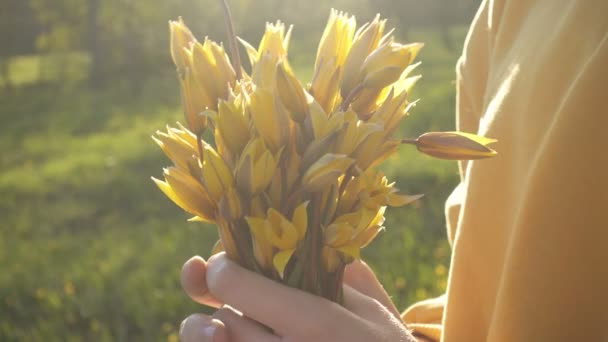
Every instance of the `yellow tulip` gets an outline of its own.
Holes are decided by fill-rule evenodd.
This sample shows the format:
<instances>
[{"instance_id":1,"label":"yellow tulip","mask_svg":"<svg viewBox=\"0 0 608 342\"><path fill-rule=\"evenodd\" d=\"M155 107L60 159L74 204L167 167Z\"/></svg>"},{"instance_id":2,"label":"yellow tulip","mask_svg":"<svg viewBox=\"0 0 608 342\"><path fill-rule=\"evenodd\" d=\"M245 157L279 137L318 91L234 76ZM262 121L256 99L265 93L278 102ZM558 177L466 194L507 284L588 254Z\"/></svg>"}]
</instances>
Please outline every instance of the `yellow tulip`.
<instances>
[{"instance_id":1,"label":"yellow tulip","mask_svg":"<svg viewBox=\"0 0 608 342\"><path fill-rule=\"evenodd\" d=\"M267 272L273 270L273 265L274 249L267 238L267 232L272 229L269 222L265 218L253 217L245 217L251 232L254 257L261 268Z\"/></svg>"},{"instance_id":2,"label":"yellow tulip","mask_svg":"<svg viewBox=\"0 0 608 342\"><path fill-rule=\"evenodd\" d=\"M284 59L287 55L288 48L293 26L290 26L285 33L285 25L280 20L275 23L267 23L266 26L265 32L261 40L258 50L258 58L263 53L269 52L271 55L276 57L277 61Z\"/></svg>"},{"instance_id":3,"label":"yellow tulip","mask_svg":"<svg viewBox=\"0 0 608 342\"><path fill-rule=\"evenodd\" d=\"M375 88L383 88L391 84L400 79L402 74L414 59L424 44L418 43L405 45L396 43L391 38L381 46L371 53L364 61L361 67L363 82L364 87Z\"/></svg>"},{"instance_id":4,"label":"yellow tulip","mask_svg":"<svg viewBox=\"0 0 608 342\"><path fill-rule=\"evenodd\" d=\"M352 46L344 63L343 74L341 85L341 95L344 100L363 80L363 76L361 72L361 68L368 55L377 48L382 38L384 32L386 20L381 20L377 15L372 22L363 26L356 32Z\"/></svg>"},{"instance_id":5,"label":"yellow tulip","mask_svg":"<svg viewBox=\"0 0 608 342\"><path fill-rule=\"evenodd\" d=\"M418 150L426 154L440 159L457 160L468 160L481 159L495 156L498 153L486 145L496 142L496 140L472 134L460 132L430 132L422 135L414 142Z\"/></svg>"},{"instance_id":6,"label":"yellow tulip","mask_svg":"<svg viewBox=\"0 0 608 342\"><path fill-rule=\"evenodd\" d=\"M374 210L363 209L359 211L339 216L334 222L324 229L324 247L323 252L325 265L327 272L334 272L340 264L346 264L355 259L360 259L360 249L366 246L383 228L385 206L381 208Z\"/></svg>"},{"instance_id":7,"label":"yellow tulip","mask_svg":"<svg viewBox=\"0 0 608 342\"><path fill-rule=\"evenodd\" d=\"M221 47L215 42L205 39L203 44L197 42L192 47L192 59L191 63L193 76L200 85L209 101L208 108L217 111L218 99L228 99L229 89L234 85L235 79L235 71L226 65L230 64L225 53Z\"/></svg>"},{"instance_id":8,"label":"yellow tulip","mask_svg":"<svg viewBox=\"0 0 608 342\"><path fill-rule=\"evenodd\" d=\"M170 35L170 48L171 56L177 68L179 74L183 77L184 71L189 63L188 62L189 57L186 52L196 40L194 36L184 23L181 17L176 21L169 21Z\"/></svg>"},{"instance_id":9,"label":"yellow tulip","mask_svg":"<svg viewBox=\"0 0 608 342\"><path fill-rule=\"evenodd\" d=\"M152 138L161 148L166 155L171 159L176 166L184 170L188 170L188 163L194 156L198 155L197 149L196 140L193 141L189 139L185 138L183 134L177 134L175 129L168 128L167 133L159 131ZM192 134L188 132L183 132L187 134Z\"/></svg>"},{"instance_id":10,"label":"yellow tulip","mask_svg":"<svg viewBox=\"0 0 608 342\"><path fill-rule=\"evenodd\" d=\"M248 195L254 195L266 189L272 180L274 176L280 156L280 151L275 157L266 147L262 139L258 138L250 141L244 149L241 155L236 168L236 184L240 191Z\"/></svg>"},{"instance_id":11,"label":"yellow tulip","mask_svg":"<svg viewBox=\"0 0 608 342\"><path fill-rule=\"evenodd\" d=\"M342 66L351 47L355 30L356 24L355 18L345 13L332 10L318 47L314 69L314 75L310 87L310 92L323 108L327 112L333 112L337 102L339 81L342 74Z\"/></svg>"},{"instance_id":12,"label":"yellow tulip","mask_svg":"<svg viewBox=\"0 0 608 342\"><path fill-rule=\"evenodd\" d=\"M211 200L209 195L201 184L189 174L185 171L174 167L171 167L164 170L165 182L152 178L161 191L177 205L186 211L197 216L201 220L208 222L215 221L217 208L215 202Z\"/></svg>"},{"instance_id":13,"label":"yellow tulip","mask_svg":"<svg viewBox=\"0 0 608 342\"><path fill-rule=\"evenodd\" d=\"M221 136L224 143L233 155L239 155L249 140L249 135L248 120L245 115L245 108L243 104L242 98L239 96L232 100L226 101L220 101L216 123L216 130Z\"/></svg>"},{"instance_id":14,"label":"yellow tulip","mask_svg":"<svg viewBox=\"0 0 608 342\"><path fill-rule=\"evenodd\" d=\"M303 176L302 183L305 190L312 192L319 191L336 180L340 175L344 174L349 167L353 164L354 160L344 155L328 153L312 164L306 171Z\"/></svg>"},{"instance_id":15,"label":"yellow tulip","mask_svg":"<svg viewBox=\"0 0 608 342\"><path fill-rule=\"evenodd\" d=\"M223 195L218 204L219 214L228 220L233 222L241 218L243 214L243 210L240 197L238 192L235 187L230 187Z\"/></svg>"},{"instance_id":16,"label":"yellow tulip","mask_svg":"<svg viewBox=\"0 0 608 342\"><path fill-rule=\"evenodd\" d=\"M272 208L269 209L265 218L246 217L246 219L252 233L254 243L258 245L260 250L260 256L258 261L262 267L268 267L271 257L273 267L283 279L285 268L295 251L298 245L304 238L306 234L308 222L307 215L307 208L308 202L304 202L296 208L292 217L291 221L286 218L279 212Z\"/></svg>"},{"instance_id":17,"label":"yellow tulip","mask_svg":"<svg viewBox=\"0 0 608 342\"><path fill-rule=\"evenodd\" d=\"M383 127L382 124L371 122L365 122L360 120L355 112L349 111L344 114L344 119L346 128L339 134L336 142L335 153L350 155L371 133L382 131Z\"/></svg>"},{"instance_id":18,"label":"yellow tulip","mask_svg":"<svg viewBox=\"0 0 608 342\"><path fill-rule=\"evenodd\" d=\"M301 123L309 115L308 96L298 80L290 69L283 63L279 63L276 74L276 86L278 94L293 120Z\"/></svg>"},{"instance_id":19,"label":"yellow tulip","mask_svg":"<svg viewBox=\"0 0 608 342\"><path fill-rule=\"evenodd\" d=\"M220 155L209 145L205 144L203 147L202 175L203 177L202 181L210 196L214 201L218 202L224 193L234 185L234 180L230 170Z\"/></svg>"},{"instance_id":20,"label":"yellow tulip","mask_svg":"<svg viewBox=\"0 0 608 342\"><path fill-rule=\"evenodd\" d=\"M184 111L185 118L187 126L193 133L200 134L207 128L207 118L201 115L211 104L211 101L203 87L200 85L194 77L190 68L186 68L184 78L180 80L182 104Z\"/></svg>"},{"instance_id":21,"label":"yellow tulip","mask_svg":"<svg viewBox=\"0 0 608 342\"><path fill-rule=\"evenodd\" d=\"M282 22L278 21L275 23L267 23L265 32L259 45L258 49L256 49L244 40L240 40L244 46L249 58L252 68L252 77L256 85L271 88L274 83L274 77L276 70L276 65L280 62L287 63L287 53L292 27L290 26L286 34L285 30L285 26Z\"/></svg>"},{"instance_id":22,"label":"yellow tulip","mask_svg":"<svg viewBox=\"0 0 608 342\"><path fill-rule=\"evenodd\" d=\"M401 142L397 140L386 140L385 133L381 131L377 131L369 134L358 146L352 154L352 157L356 159L357 166L363 170L365 170L378 164L385 160L396 151Z\"/></svg>"},{"instance_id":23,"label":"yellow tulip","mask_svg":"<svg viewBox=\"0 0 608 342\"><path fill-rule=\"evenodd\" d=\"M249 105L250 114L254 125L259 134L274 153L278 152L280 148L284 146L289 139L289 128L290 124L289 119L283 108L278 102L278 98L268 90L263 88L256 88L251 95Z\"/></svg>"}]
</instances>

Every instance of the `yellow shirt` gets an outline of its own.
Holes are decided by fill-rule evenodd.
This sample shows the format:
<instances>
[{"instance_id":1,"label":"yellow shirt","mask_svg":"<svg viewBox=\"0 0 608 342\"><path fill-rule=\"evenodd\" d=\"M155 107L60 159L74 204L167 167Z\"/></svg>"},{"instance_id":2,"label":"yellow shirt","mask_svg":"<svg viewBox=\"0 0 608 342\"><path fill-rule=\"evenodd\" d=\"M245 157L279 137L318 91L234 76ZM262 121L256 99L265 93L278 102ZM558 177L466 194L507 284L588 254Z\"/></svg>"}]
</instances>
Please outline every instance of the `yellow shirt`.
<instances>
[{"instance_id":1,"label":"yellow shirt","mask_svg":"<svg viewBox=\"0 0 608 342\"><path fill-rule=\"evenodd\" d=\"M404 313L404 321L417 332L430 338L447 342L478 341L608 341L608 0L536 0L532 1L484 0L471 26L457 70L458 80L457 122L459 130L499 139L493 146L500 154L495 158L460 164L462 181L447 201L448 236L453 250L447 294L443 297L416 304Z\"/></svg>"}]
</instances>

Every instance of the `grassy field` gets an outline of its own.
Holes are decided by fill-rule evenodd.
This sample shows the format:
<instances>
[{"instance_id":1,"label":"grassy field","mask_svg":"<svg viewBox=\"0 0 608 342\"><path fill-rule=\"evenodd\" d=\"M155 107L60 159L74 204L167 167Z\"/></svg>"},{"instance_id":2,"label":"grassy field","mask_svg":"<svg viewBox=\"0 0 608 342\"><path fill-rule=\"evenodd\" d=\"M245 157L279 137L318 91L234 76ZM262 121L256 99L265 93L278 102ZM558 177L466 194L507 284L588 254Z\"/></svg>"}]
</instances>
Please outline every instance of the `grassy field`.
<instances>
[{"instance_id":1,"label":"grassy field","mask_svg":"<svg viewBox=\"0 0 608 342\"><path fill-rule=\"evenodd\" d=\"M0 94L0 255L0 341L175 341L180 320L189 313L205 309L190 302L180 289L179 272L183 261L195 254L207 256L217 235L213 227L186 222L187 216L165 198L150 180L150 176L160 176L162 166L169 164L149 136L155 131L182 118L175 78L159 76L134 89L118 84L110 90L92 92L74 82L61 86L36 86L31 84L33 67L41 60L30 57L12 63L11 79L22 87ZM374 268L399 307L403 308L416 300L439 294L445 289L449 255L444 229L443 202L458 180L456 163L437 161L420 155L405 146L383 168L405 193L426 193L425 198L413 206L388 212L387 230L363 254ZM412 38L426 43L419 72L423 75L414 96L422 99L402 127L401 134L410 137L428 130L453 129L454 69L457 53L444 49L433 32L413 32ZM310 79L311 56L296 56L294 64L302 80ZM458 30L453 33L462 41L464 30ZM77 68L68 71L79 77ZM84 66L87 60L78 57Z\"/></svg>"}]
</instances>

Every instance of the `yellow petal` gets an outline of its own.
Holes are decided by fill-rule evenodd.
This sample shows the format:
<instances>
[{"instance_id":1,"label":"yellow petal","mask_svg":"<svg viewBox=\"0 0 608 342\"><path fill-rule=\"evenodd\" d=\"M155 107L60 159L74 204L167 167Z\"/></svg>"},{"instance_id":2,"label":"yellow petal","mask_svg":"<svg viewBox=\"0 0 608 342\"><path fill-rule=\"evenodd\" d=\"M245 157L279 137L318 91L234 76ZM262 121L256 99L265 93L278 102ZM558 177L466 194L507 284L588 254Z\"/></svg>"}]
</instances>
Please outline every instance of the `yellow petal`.
<instances>
[{"instance_id":1,"label":"yellow petal","mask_svg":"<svg viewBox=\"0 0 608 342\"><path fill-rule=\"evenodd\" d=\"M346 244L352 240L353 236L353 228L350 224L345 222L331 224L327 227L324 232L324 240L325 244L332 247L337 248Z\"/></svg>"},{"instance_id":2,"label":"yellow petal","mask_svg":"<svg viewBox=\"0 0 608 342\"><path fill-rule=\"evenodd\" d=\"M269 228L266 220L262 218L252 217L245 217L251 232L254 256L257 262L263 269L268 270L272 268L273 249L266 237L266 233Z\"/></svg>"},{"instance_id":3,"label":"yellow petal","mask_svg":"<svg viewBox=\"0 0 608 342\"><path fill-rule=\"evenodd\" d=\"M176 21L169 21L170 33L170 46L171 56L177 68L179 73L183 75L183 73L186 68L188 57L185 52L185 50L190 48L190 45L196 41L194 36L184 23L181 17Z\"/></svg>"},{"instance_id":4,"label":"yellow petal","mask_svg":"<svg viewBox=\"0 0 608 342\"><path fill-rule=\"evenodd\" d=\"M354 244L348 244L335 249L341 252L345 254L345 255L354 259L360 259L360 248L358 245Z\"/></svg>"},{"instance_id":5,"label":"yellow petal","mask_svg":"<svg viewBox=\"0 0 608 342\"><path fill-rule=\"evenodd\" d=\"M290 250L286 250L276 253L273 259L273 264L275 269L279 274L282 279L284 276L284 271L289 261L294 253L295 249L288 249Z\"/></svg>"},{"instance_id":6,"label":"yellow petal","mask_svg":"<svg viewBox=\"0 0 608 342\"><path fill-rule=\"evenodd\" d=\"M208 221L213 221L216 207L209 197L202 185L195 180L188 174L184 171L173 167L165 170L165 174L166 183L153 178L154 181L165 194L179 206L186 211L196 215L202 219Z\"/></svg>"},{"instance_id":7,"label":"yellow petal","mask_svg":"<svg viewBox=\"0 0 608 342\"><path fill-rule=\"evenodd\" d=\"M234 155L239 155L247 143L248 142L249 132L248 123L244 115L244 108L239 104L232 102L220 101L218 110L217 123L216 128L220 133L227 146Z\"/></svg>"},{"instance_id":8,"label":"yellow petal","mask_svg":"<svg viewBox=\"0 0 608 342\"><path fill-rule=\"evenodd\" d=\"M277 152L287 141L289 136L289 123L287 115L283 112L281 108L276 105L275 101L278 101L268 89L257 88L250 97L250 111L253 122L256 129L269 147L271 148L273 152Z\"/></svg>"},{"instance_id":9,"label":"yellow petal","mask_svg":"<svg viewBox=\"0 0 608 342\"><path fill-rule=\"evenodd\" d=\"M354 160L344 155L334 154L328 153L312 164L304 174L302 181L303 186L309 191L319 191L336 180L341 175L345 173L347 169L351 166Z\"/></svg>"},{"instance_id":10,"label":"yellow petal","mask_svg":"<svg viewBox=\"0 0 608 342\"><path fill-rule=\"evenodd\" d=\"M282 102L289 112L292 119L297 122L302 122L307 116L309 111L307 98L304 89L291 70L283 63L279 63L276 74L276 84L277 90Z\"/></svg>"},{"instance_id":11,"label":"yellow petal","mask_svg":"<svg viewBox=\"0 0 608 342\"><path fill-rule=\"evenodd\" d=\"M342 98L347 98L356 86L361 83L363 76L361 72L361 67L364 61L371 52L376 49L381 40L384 31L386 20L381 20L377 15L372 22L361 27L356 33L352 46L344 63L344 71L341 86L341 92Z\"/></svg>"},{"instance_id":12,"label":"yellow petal","mask_svg":"<svg viewBox=\"0 0 608 342\"><path fill-rule=\"evenodd\" d=\"M234 180L231 172L222 158L210 145L203 145L203 165L202 169L203 175L203 181L209 194L214 200L219 201L225 191L226 191L233 186Z\"/></svg>"}]
</instances>

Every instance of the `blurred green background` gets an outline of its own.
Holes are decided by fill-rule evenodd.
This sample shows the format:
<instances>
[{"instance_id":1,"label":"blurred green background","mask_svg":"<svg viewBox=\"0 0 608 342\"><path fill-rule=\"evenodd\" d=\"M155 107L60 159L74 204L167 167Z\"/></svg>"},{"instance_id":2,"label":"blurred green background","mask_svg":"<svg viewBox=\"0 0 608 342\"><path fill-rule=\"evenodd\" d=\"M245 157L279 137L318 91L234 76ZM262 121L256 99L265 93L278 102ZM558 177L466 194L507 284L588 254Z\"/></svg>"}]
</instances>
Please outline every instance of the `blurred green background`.
<instances>
[{"instance_id":1,"label":"blurred green background","mask_svg":"<svg viewBox=\"0 0 608 342\"><path fill-rule=\"evenodd\" d=\"M219 1L201 0L2 0L0 4L0 341L176 341L180 321L191 312L206 310L190 301L180 289L179 274L182 263L194 254L207 256L217 236L214 227L185 222L188 216L166 199L149 178L161 176L161 168L169 163L150 138L154 131L182 119L177 80L168 50L168 21L181 15L198 37L225 38ZM424 63L417 71L423 75L412 97L422 99L399 130L405 138L430 130L454 129L454 67L468 25L479 2L475 0L347 0L325 1L297 0L231 0L238 34L257 46L266 22L278 19L295 26L290 49L290 60L303 82L310 81L317 45L331 7L356 14L359 26L381 12L401 41L420 41L426 44L419 58ZM387 230L363 253L401 309L415 301L444 292L450 253L445 236L444 201L458 180L456 163L428 159L405 145L383 168L405 193L426 193L425 197L413 206L388 211Z\"/></svg>"}]
</instances>

